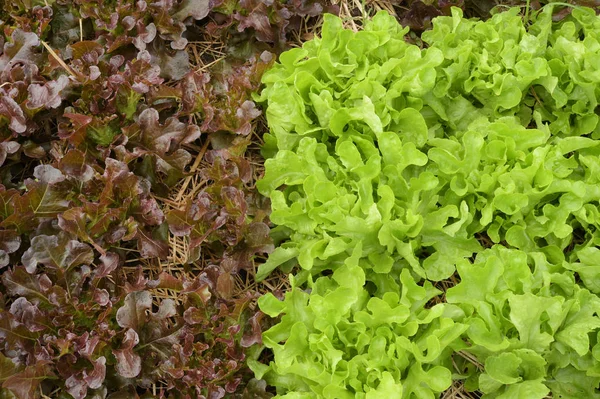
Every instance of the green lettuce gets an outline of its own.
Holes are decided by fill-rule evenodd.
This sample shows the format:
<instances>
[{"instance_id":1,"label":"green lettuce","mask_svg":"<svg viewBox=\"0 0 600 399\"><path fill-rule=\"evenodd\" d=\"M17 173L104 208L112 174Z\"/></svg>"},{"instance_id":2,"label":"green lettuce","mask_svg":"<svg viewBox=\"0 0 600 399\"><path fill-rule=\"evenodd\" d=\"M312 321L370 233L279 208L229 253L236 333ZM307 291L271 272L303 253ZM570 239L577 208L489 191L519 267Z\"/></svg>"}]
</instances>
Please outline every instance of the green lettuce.
<instances>
[{"instance_id":1,"label":"green lettuce","mask_svg":"<svg viewBox=\"0 0 600 399\"><path fill-rule=\"evenodd\" d=\"M595 26L587 11L575 10L572 17L552 32L551 14L543 12L528 30L515 10L500 14L485 22L465 20L456 8L452 17L437 18L432 30L423 36L432 46L424 50L403 41L404 30L385 12L366 22L363 32L344 31L338 18L327 15L322 36L281 55L281 63L265 74L261 100L267 103L267 115L271 133L266 135L265 154L273 156L265 162L266 174L256 187L272 201L272 221L279 226L275 233L287 239L260 269L257 278L262 279L276 267L297 265L318 274L322 269L340 264L358 242L362 242L367 266L386 274L396 262L410 266L419 276L437 281L447 278L455 272L454 264L482 250L475 236L486 233L495 244L505 241L521 249L529 248L542 241L564 249L572 239L572 223L587 203L597 201L599 193L594 181L586 182L580 175L592 176L597 167L598 144L594 139L580 136L592 132L589 111L595 114L596 100L588 89L589 105L583 105L585 87L572 78L561 89L559 64L579 58L556 50L567 31L589 57L600 56L600 45L591 46L595 36L587 31ZM589 127L577 132L559 128L559 116L571 102L555 102L562 91L576 95L579 113L571 112L572 119ZM575 22L583 24L581 29L566 29ZM536 102L546 94L555 100Z\"/></svg>"},{"instance_id":2,"label":"green lettuce","mask_svg":"<svg viewBox=\"0 0 600 399\"><path fill-rule=\"evenodd\" d=\"M577 284L566 259L553 264L543 252L526 252L497 245L478 254L474 263L466 261L457 265L460 283L446 291L447 303L459 306L467 316L459 321L469 325L465 338L472 344L465 351L471 353L486 366L479 378L479 388L487 398L544 398L550 391L568 398L585 397L576 395L577 389L568 386L574 375L593 383L589 388L600 385L600 376L595 375L600 366L599 357L593 355L600 350L596 336L600 327L600 297ZM599 397L597 393L588 397Z\"/></svg>"},{"instance_id":3,"label":"green lettuce","mask_svg":"<svg viewBox=\"0 0 600 399\"><path fill-rule=\"evenodd\" d=\"M257 272L259 281L278 267L287 272L298 271L283 302L268 294L258 302L263 312L280 321L263 335L264 346L275 355L271 363L250 362L258 378L265 378L284 398L435 398L458 378L468 390L479 390L485 398L544 398L549 394L564 398L600 397L596 390L600 383L600 249L600 129L597 116L600 49L600 19L590 9L578 8L558 23L552 20L552 5L543 9L530 21L523 21L516 8L493 16L489 21L466 20L458 9L434 21L432 30L424 33L425 50L404 41L405 30L384 11L365 22L363 31L346 31L338 17L326 15L321 36L281 55L280 62L264 75L265 88L257 100L265 104L270 133L265 136L265 173L256 188L271 200L272 236L279 245Z\"/></svg>"},{"instance_id":4,"label":"green lettuce","mask_svg":"<svg viewBox=\"0 0 600 399\"><path fill-rule=\"evenodd\" d=\"M259 300L260 309L271 317L281 316L281 322L263 334L264 345L273 351L274 359L268 366L255 362L251 364L257 375L276 387L281 398L362 398L366 399L387 398L429 397L448 388L452 382L450 353L465 346L459 338L469 327L445 314L443 303L425 309L424 304L441 293L429 283L419 286L406 268L397 283L393 279L366 287L365 271L359 260L360 244L353 255L329 277L321 277L314 281L310 277L303 290L292 276L292 288L281 302L269 293Z\"/></svg>"}]
</instances>

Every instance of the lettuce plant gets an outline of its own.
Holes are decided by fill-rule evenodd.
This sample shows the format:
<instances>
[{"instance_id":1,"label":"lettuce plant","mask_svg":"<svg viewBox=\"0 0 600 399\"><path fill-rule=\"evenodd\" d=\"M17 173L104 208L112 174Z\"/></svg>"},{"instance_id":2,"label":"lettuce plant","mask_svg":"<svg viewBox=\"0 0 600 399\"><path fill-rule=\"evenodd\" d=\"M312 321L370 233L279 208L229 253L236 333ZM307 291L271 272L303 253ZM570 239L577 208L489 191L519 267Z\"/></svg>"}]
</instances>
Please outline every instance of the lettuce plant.
<instances>
[{"instance_id":1,"label":"lettuce plant","mask_svg":"<svg viewBox=\"0 0 600 399\"><path fill-rule=\"evenodd\" d=\"M454 260L471 256L481 248L475 235L487 233L495 244L506 240L520 248L543 241L564 249L571 243L577 208L567 211L567 202L574 196L582 199L582 206L596 198L594 183L590 169L597 145L593 137L576 137L593 131L568 132L555 131L556 121L547 120L553 104L528 102L531 91L543 92L546 82L558 80L550 69L522 76L519 69L504 72L505 77L493 78L498 88L482 83L480 99L485 105L477 107L475 94L466 90L474 78L463 72L455 90L448 84L449 68L444 51L435 46L423 51L401 40L405 32L389 17L379 14L356 35L342 29L340 23L331 16L324 28L323 37L282 55L280 64L265 75L266 88L261 98L268 102L267 113L272 134L266 138L265 154L274 156L266 161L266 176L257 184L262 193L272 198L272 217L282 235L292 238L277 249L262 270L261 276L294 258L302 268L336 264L336 256L346 253L360 240L371 264L385 273L395 261L407 262L420 276L440 280L452 275ZM512 11L478 24L497 33L496 25L512 26L520 20ZM527 72L537 62L532 53L525 53L515 65ZM543 14L529 30L553 27L548 15ZM525 42L532 36L523 32L514 34ZM466 40L459 40L464 46L480 48ZM428 38L442 30L437 23ZM590 14L582 11L579 18L586 19ZM492 95L497 91L494 101L483 101ZM439 19L442 26L453 18ZM563 92L557 84L552 93ZM366 46L381 41L381 46Z\"/></svg>"},{"instance_id":2,"label":"lettuce plant","mask_svg":"<svg viewBox=\"0 0 600 399\"><path fill-rule=\"evenodd\" d=\"M0 192L1 204L0 218L0 397L23 399L57 398L178 398L269 397L263 382L254 381L244 362L250 347L260 341L262 315L254 305L254 291L242 295L235 291L235 275L252 267L254 256L271 251L266 202L257 195L248 148L254 122L260 113L249 95L259 87L261 74L274 61L270 52L251 46L244 60L228 58L205 69L192 68L185 44L211 36L196 20L209 21L214 3L202 0L166 1L48 1L3 2L0 11ZM157 264L169 256L168 233L187 237L191 253L183 275L140 267L146 259ZM206 184L180 208L164 206L173 189L187 176L197 154L203 154L193 168Z\"/></svg>"},{"instance_id":3,"label":"lettuce plant","mask_svg":"<svg viewBox=\"0 0 600 399\"><path fill-rule=\"evenodd\" d=\"M599 349L597 339L600 322L597 312L600 302L597 291L580 285L572 270L580 270L582 259L596 255L597 249L582 248L572 252L572 263L563 258L553 261L540 250L521 251L497 245L478 254L474 263L464 261L457 264L460 283L446 291L446 299L449 304L458 305L467 317L460 321L469 325L465 339L471 346L464 350L474 354L485 367L481 374L472 374L470 383L484 393L484 397L518 397L545 398L551 391L554 396L568 398L586 397L595 398L600 396L597 391L600 380L594 371L600 366L599 358L595 355Z\"/></svg>"},{"instance_id":4,"label":"lettuce plant","mask_svg":"<svg viewBox=\"0 0 600 399\"><path fill-rule=\"evenodd\" d=\"M328 277L320 277L315 281L309 279L306 291L299 288L292 277L292 288L281 303L270 293L259 300L261 310L273 317L283 314L279 324L263 334L264 345L273 351L274 360L269 367L255 362L250 364L259 378L265 377L268 382L276 386L281 398L376 398L425 397L444 391L452 382L450 353L465 346L458 338L469 326L465 324L457 323L442 303L424 309L430 299L441 293L428 282L420 286L405 268L398 279L384 278L366 286L364 267L359 263L361 247L359 243L353 256L349 258Z\"/></svg>"},{"instance_id":5,"label":"lettuce plant","mask_svg":"<svg viewBox=\"0 0 600 399\"><path fill-rule=\"evenodd\" d=\"M597 139L598 117L595 113L598 95L596 88L597 78L592 60L598 50L594 43L598 42L599 23L594 10L587 8L575 8L569 17L557 24L552 23L552 7L544 7L530 27L525 26L516 9L496 15L486 22L463 19L459 9L455 9L452 17L440 18L432 30L423 34L423 41L444 52L444 60L440 68L441 74L431 94L442 102L465 99L474 106L473 116L479 114L494 118L504 115L517 115L525 126L531 123L536 110L540 115L541 120L548 125L553 135L566 136L581 136L593 133L592 137Z\"/></svg>"},{"instance_id":6,"label":"lettuce plant","mask_svg":"<svg viewBox=\"0 0 600 399\"><path fill-rule=\"evenodd\" d=\"M598 206L598 95L594 60L600 53L597 38L600 20L591 9L579 8L555 22L549 6L525 22L516 9L497 14L486 22L463 19L460 9L452 9L452 16L438 18L422 39L430 45L424 50L403 40L407 31L386 13L378 13L359 33L343 29L340 19L327 15L321 36L281 55L280 62L262 78L266 86L259 99L266 103L270 134L265 137L265 174L256 187L272 201L273 236L279 245L258 272L262 279L278 266L287 271L299 266L292 291L281 302L269 295L260 301L261 308L271 316L282 315L279 324L264 333L264 344L275 356L268 365L252 361L254 371L276 387L281 397L365 397L435 398L455 379L491 398L597 397L597 338L600 321L597 314ZM482 367L458 359L468 352ZM423 314L422 325L408 324ZM442 292L432 286L451 287ZM409 294L412 286L422 294Z\"/></svg>"}]
</instances>

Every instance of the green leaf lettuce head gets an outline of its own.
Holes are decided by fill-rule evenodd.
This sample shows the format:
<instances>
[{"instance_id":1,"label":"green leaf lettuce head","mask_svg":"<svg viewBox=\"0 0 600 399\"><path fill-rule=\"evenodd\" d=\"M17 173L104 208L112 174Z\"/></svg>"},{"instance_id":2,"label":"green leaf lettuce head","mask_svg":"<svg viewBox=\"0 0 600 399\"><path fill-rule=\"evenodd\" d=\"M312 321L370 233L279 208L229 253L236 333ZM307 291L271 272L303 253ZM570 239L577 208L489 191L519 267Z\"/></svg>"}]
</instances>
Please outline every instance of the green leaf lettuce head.
<instances>
[{"instance_id":1,"label":"green leaf lettuce head","mask_svg":"<svg viewBox=\"0 0 600 399\"><path fill-rule=\"evenodd\" d=\"M309 278L307 290L300 289L292 277L292 288L281 302L270 293L258 300L262 311L273 317L282 315L281 322L263 334L263 343L274 352L274 361L268 366L255 362L250 362L257 376L276 386L282 398L308 397L337 398L396 398L412 396L429 397L448 388L452 382L448 353L455 347L465 346L458 338L468 327L444 315L444 304L439 304L424 310L423 305L430 299L440 293L429 283L419 287L406 268L401 275L402 287L391 280L386 283L388 290L382 285L375 288L385 293L374 296L365 285L365 273L356 252L329 277L321 277L314 281Z\"/></svg>"},{"instance_id":2,"label":"green leaf lettuce head","mask_svg":"<svg viewBox=\"0 0 600 399\"><path fill-rule=\"evenodd\" d=\"M432 31L423 34L430 47L423 50L402 40L406 31L384 12L365 22L363 32L344 31L339 18L326 16L322 36L281 55L280 63L265 74L261 100L267 103L266 112L271 132L265 138L266 174L256 187L272 201L272 220L287 240L258 271L260 280L276 267L293 265L293 258L304 269L318 273L325 267L338 266L360 240L368 266L384 274L397 262L411 267L419 276L437 281L450 277L455 269L453 264L481 250L476 234L487 234L495 244L505 241L519 248L531 248L539 240L564 249L572 239L572 222L586 205L600 198L593 172L597 166L596 118L596 93L577 70L593 63L584 59L600 55L600 45L592 28L600 23L587 10L575 9L571 18L553 25L550 12L543 11L528 29L514 9L485 22L465 20L456 8L452 17L437 18ZM565 111L574 123L560 124ZM582 54L576 57L570 52L577 47ZM555 101L564 92L566 101ZM567 37L572 45L561 44Z\"/></svg>"},{"instance_id":3,"label":"green leaf lettuce head","mask_svg":"<svg viewBox=\"0 0 600 399\"><path fill-rule=\"evenodd\" d=\"M449 388L454 378L472 380L484 398L545 398L549 392L568 398L599 397L593 390L600 382L595 372L600 366L598 333L600 328L600 298L577 283L571 271L573 264L565 259L554 263L542 251L528 252L496 245L479 253L474 262L467 260L457 263L459 283L445 292L446 304L440 301L442 292L426 281L420 284L407 267L399 273L383 277L367 270L359 256L361 249L359 244L353 254L329 276L309 277L303 289L292 275L292 287L281 302L270 293L259 299L260 310L272 317L280 317L279 322L263 334L263 345L274 353L274 358L268 365L252 360L248 363L258 377L276 387L280 398L384 398L438 397L439 393ZM465 360L470 357L481 363L481 371Z\"/></svg>"}]
</instances>

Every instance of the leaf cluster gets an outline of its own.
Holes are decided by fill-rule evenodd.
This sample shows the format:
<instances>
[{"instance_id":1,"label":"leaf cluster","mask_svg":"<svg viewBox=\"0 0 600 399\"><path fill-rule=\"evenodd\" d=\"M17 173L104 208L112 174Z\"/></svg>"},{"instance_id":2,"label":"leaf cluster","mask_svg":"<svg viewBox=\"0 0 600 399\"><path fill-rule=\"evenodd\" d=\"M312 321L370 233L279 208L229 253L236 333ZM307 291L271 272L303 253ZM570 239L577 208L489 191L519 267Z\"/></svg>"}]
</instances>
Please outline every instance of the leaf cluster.
<instances>
[{"instance_id":1,"label":"leaf cluster","mask_svg":"<svg viewBox=\"0 0 600 399\"><path fill-rule=\"evenodd\" d=\"M523 20L516 8L482 21L465 19L457 7L450 16L434 19L433 29L421 35L428 48L422 49L403 40L407 32L387 13L378 13L358 33L343 29L341 19L327 15L321 36L287 52L263 78L266 88L258 99L266 103L270 134L265 136L266 174L256 187L272 201L273 232L279 245L258 272L261 279L278 267L288 272L299 265L294 288L282 302L269 295L260 300L261 308L271 316L283 315L279 324L264 333L264 343L276 356L270 364L252 363L254 371L276 387L281 397L436 397L457 378L470 390L479 390L487 398L544 398L549 393L563 398L595 397L599 318L594 307L598 300L596 261L599 243L597 169L599 156L598 78L594 64L599 52L600 20L592 9L577 8L557 21L551 5L534 14L531 23ZM466 363L460 352L477 358L477 364Z\"/></svg>"}]
</instances>

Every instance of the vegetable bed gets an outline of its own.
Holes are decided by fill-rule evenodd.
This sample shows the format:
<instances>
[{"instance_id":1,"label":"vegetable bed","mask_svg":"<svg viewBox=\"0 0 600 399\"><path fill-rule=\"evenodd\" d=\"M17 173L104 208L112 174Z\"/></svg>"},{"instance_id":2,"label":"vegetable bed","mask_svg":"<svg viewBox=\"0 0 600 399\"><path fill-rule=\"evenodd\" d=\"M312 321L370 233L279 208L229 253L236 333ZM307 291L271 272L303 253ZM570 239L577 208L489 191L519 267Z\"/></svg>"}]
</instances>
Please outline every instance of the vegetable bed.
<instances>
[{"instance_id":1,"label":"vegetable bed","mask_svg":"<svg viewBox=\"0 0 600 399\"><path fill-rule=\"evenodd\" d=\"M561 3L479 0L328 1L322 0L19 0L0 4L0 399L140 399L263 399L600 398L600 59L600 19L596 0Z\"/></svg>"}]
</instances>

